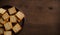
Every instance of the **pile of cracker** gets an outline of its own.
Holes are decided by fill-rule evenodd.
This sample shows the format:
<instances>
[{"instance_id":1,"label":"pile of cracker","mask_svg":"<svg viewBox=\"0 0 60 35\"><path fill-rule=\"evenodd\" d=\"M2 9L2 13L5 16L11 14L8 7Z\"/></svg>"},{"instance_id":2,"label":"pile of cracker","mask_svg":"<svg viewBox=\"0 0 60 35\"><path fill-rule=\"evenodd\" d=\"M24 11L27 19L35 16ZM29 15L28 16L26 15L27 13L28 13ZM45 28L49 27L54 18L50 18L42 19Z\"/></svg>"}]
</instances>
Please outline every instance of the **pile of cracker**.
<instances>
[{"instance_id":1,"label":"pile of cracker","mask_svg":"<svg viewBox=\"0 0 60 35\"><path fill-rule=\"evenodd\" d=\"M19 32L22 28L20 24L19 24L25 16L24 15L21 11L19 11L17 12L15 7L12 7L7 10L2 8L0 8L0 35L3 35L1 34L6 35L12 35L12 31L11 30L15 31L13 32L15 33ZM11 24L16 24L14 26Z\"/></svg>"}]
</instances>

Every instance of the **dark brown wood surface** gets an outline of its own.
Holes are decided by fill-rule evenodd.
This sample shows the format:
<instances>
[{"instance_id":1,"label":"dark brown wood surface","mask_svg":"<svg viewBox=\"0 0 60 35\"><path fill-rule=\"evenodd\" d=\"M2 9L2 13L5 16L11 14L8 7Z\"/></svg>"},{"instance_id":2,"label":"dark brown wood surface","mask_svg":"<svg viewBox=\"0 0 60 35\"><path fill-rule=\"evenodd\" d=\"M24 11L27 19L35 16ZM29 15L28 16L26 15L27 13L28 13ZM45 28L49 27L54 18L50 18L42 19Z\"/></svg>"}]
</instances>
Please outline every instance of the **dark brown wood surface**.
<instances>
[{"instance_id":1,"label":"dark brown wood surface","mask_svg":"<svg viewBox=\"0 0 60 35\"><path fill-rule=\"evenodd\" d=\"M16 35L59 35L60 31L59 27L60 25L59 26L60 20L60 4L59 6L60 0L0 0L0 6L9 5L15 6L16 7L20 10L26 15L25 20L24 26L22 32L21 32L18 34Z\"/></svg>"}]
</instances>

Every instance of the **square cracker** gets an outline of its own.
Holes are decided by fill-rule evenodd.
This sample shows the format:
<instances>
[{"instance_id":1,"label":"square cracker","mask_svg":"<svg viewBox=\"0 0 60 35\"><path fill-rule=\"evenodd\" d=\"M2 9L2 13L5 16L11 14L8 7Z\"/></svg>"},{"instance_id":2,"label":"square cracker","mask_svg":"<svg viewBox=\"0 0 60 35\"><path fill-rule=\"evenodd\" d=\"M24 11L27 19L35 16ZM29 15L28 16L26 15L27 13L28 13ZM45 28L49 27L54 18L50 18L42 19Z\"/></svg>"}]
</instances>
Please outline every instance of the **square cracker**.
<instances>
[{"instance_id":1,"label":"square cracker","mask_svg":"<svg viewBox=\"0 0 60 35\"><path fill-rule=\"evenodd\" d=\"M2 18L5 20L9 19L9 15L6 11L6 13L2 15Z\"/></svg>"},{"instance_id":2,"label":"square cracker","mask_svg":"<svg viewBox=\"0 0 60 35\"><path fill-rule=\"evenodd\" d=\"M10 22L8 22L4 24L5 30L9 30L12 29L12 23Z\"/></svg>"},{"instance_id":3,"label":"square cracker","mask_svg":"<svg viewBox=\"0 0 60 35\"><path fill-rule=\"evenodd\" d=\"M22 12L18 11L16 14L16 15L21 21L24 17L24 14Z\"/></svg>"},{"instance_id":4,"label":"square cracker","mask_svg":"<svg viewBox=\"0 0 60 35\"><path fill-rule=\"evenodd\" d=\"M7 11L6 10L2 8L0 8L0 13L3 14Z\"/></svg>"},{"instance_id":5,"label":"square cracker","mask_svg":"<svg viewBox=\"0 0 60 35\"><path fill-rule=\"evenodd\" d=\"M4 31L4 35L12 35L12 31Z\"/></svg>"},{"instance_id":6,"label":"square cracker","mask_svg":"<svg viewBox=\"0 0 60 35\"><path fill-rule=\"evenodd\" d=\"M13 28L13 31L16 33L21 30L21 26L17 23Z\"/></svg>"},{"instance_id":7,"label":"square cracker","mask_svg":"<svg viewBox=\"0 0 60 35\"><path fill-rule=\"evenodd\" d=\"M15 23L17 22L17 19L15 15L11 15L13 16L10 16L10 22Z\"/></svg>"},{"instance_id":8,"label":"square cracker","mask_svg":"<svg viewBox=\"0 0 60 35\"><path fill-rule=\"evenodd\" d=\"M9 14L13 14L17 12L16 11L15 7L10 8L8 10Z\"/></svg>"}]
</instances>

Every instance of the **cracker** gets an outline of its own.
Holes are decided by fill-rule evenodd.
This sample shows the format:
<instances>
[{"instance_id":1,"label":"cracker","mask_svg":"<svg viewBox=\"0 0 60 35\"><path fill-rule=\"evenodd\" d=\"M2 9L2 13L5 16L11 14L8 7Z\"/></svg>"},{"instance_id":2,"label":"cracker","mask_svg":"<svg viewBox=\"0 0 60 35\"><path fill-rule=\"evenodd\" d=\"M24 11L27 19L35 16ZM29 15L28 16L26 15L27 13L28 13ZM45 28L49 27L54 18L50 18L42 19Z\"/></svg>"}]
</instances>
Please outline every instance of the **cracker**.
<instances>
[{"instance_id":1,"label":"cracker","mask_svg":"<svg viewBox=\"0 0 60 35\"><path fill-rule=\"evenodd\" d=\"M10 16L10 22L15 23L17 22L17 17L16 19L15 15L11 15L13 16Z\"/></svg>"},{"instance_id":2,"label":"cracker","mask_svg":"<svg viewBox=\"0 0 60 35\"><path fill-rule=\"evenodd\" d=\"M16 15L21 21L24 17L24 14L22 12L18 11L16 14Z\"/></svg>"},{"instance_id":3,"label":"cracker","mask_svg":"<svg viewBox=\"0 0 60 35\"><path fill-rule=\"evenodd\" d=\"M10 22L8 22L4 24L5 30L9 30L12 29L12 23Z\"/></svg>"},{"instance_id":4,"label":"cracker","mask_svg":"<svg viewBox=\"0 0 60 35\"><path fill-rule=\"evenodd\" d=\"M0 8L0 13L3 14L7 11L6 10L2 8Z\"/></svg>"},{"instance_id":5,"label":"cracker","mask_svg":"<svg viewBox=\"0 0 60 35\"><path fill-rule=\"evenodd\" d=\"M20 25L18 23L13 27L13 31L16 33L20 31L22 29Z\"/></svg>"},{"instance_id":6,"label":"cracker","mask_svg":"<svg viewBox=\"0 0 60 35\"><path fill-rule=\"evenodd\" d=\"M1 16L3 17L2 18L5 20L9 19L9 16L7 12Z\"/></svg>"},{"instance_id":7,"label":"cracker","mask_svg":"<svg viewBox=\"0 0 60 35\"><path fill-rule=\"evenodd\" d=\"M13 14L17 12L16 11L15 7L10 8L8 10L9 14Z\"/></svg>"},{"instance_id":8,"label":"cracker","mask_svg":"<svg viewBox=\"0 0 60 35\"><path fill-rule=\"evenodd\" d=\"M12 31L4 31L4 35L12 35Z\"/></svg>"}]
</instances>

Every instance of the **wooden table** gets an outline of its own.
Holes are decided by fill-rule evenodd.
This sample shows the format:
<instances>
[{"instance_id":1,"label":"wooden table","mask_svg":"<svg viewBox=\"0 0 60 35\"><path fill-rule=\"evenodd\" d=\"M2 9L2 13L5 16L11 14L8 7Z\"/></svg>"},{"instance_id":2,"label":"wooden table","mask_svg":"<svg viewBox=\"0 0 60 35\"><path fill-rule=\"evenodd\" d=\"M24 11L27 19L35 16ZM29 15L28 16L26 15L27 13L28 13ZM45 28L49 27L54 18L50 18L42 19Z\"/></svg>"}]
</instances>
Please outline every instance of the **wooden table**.
<instances>
[{"instance_id":1,"label":"wooden table","mask_svg":"<svg viewBox=\"0 0 60 35\"><path fill-rule=\"evenodd\" d=\"M9 5L15 6L16 7L23 12L26 16L26 17L23 30L22 29L22 33L21 31L18 35L58 35L60 31L59 27L60 25L59 26L60 22L60 9L59 11L60 7L59 9L60 5L59 6L60 1L58 0L0 0L0 6Z\"/></svg>"}]
</instances>

